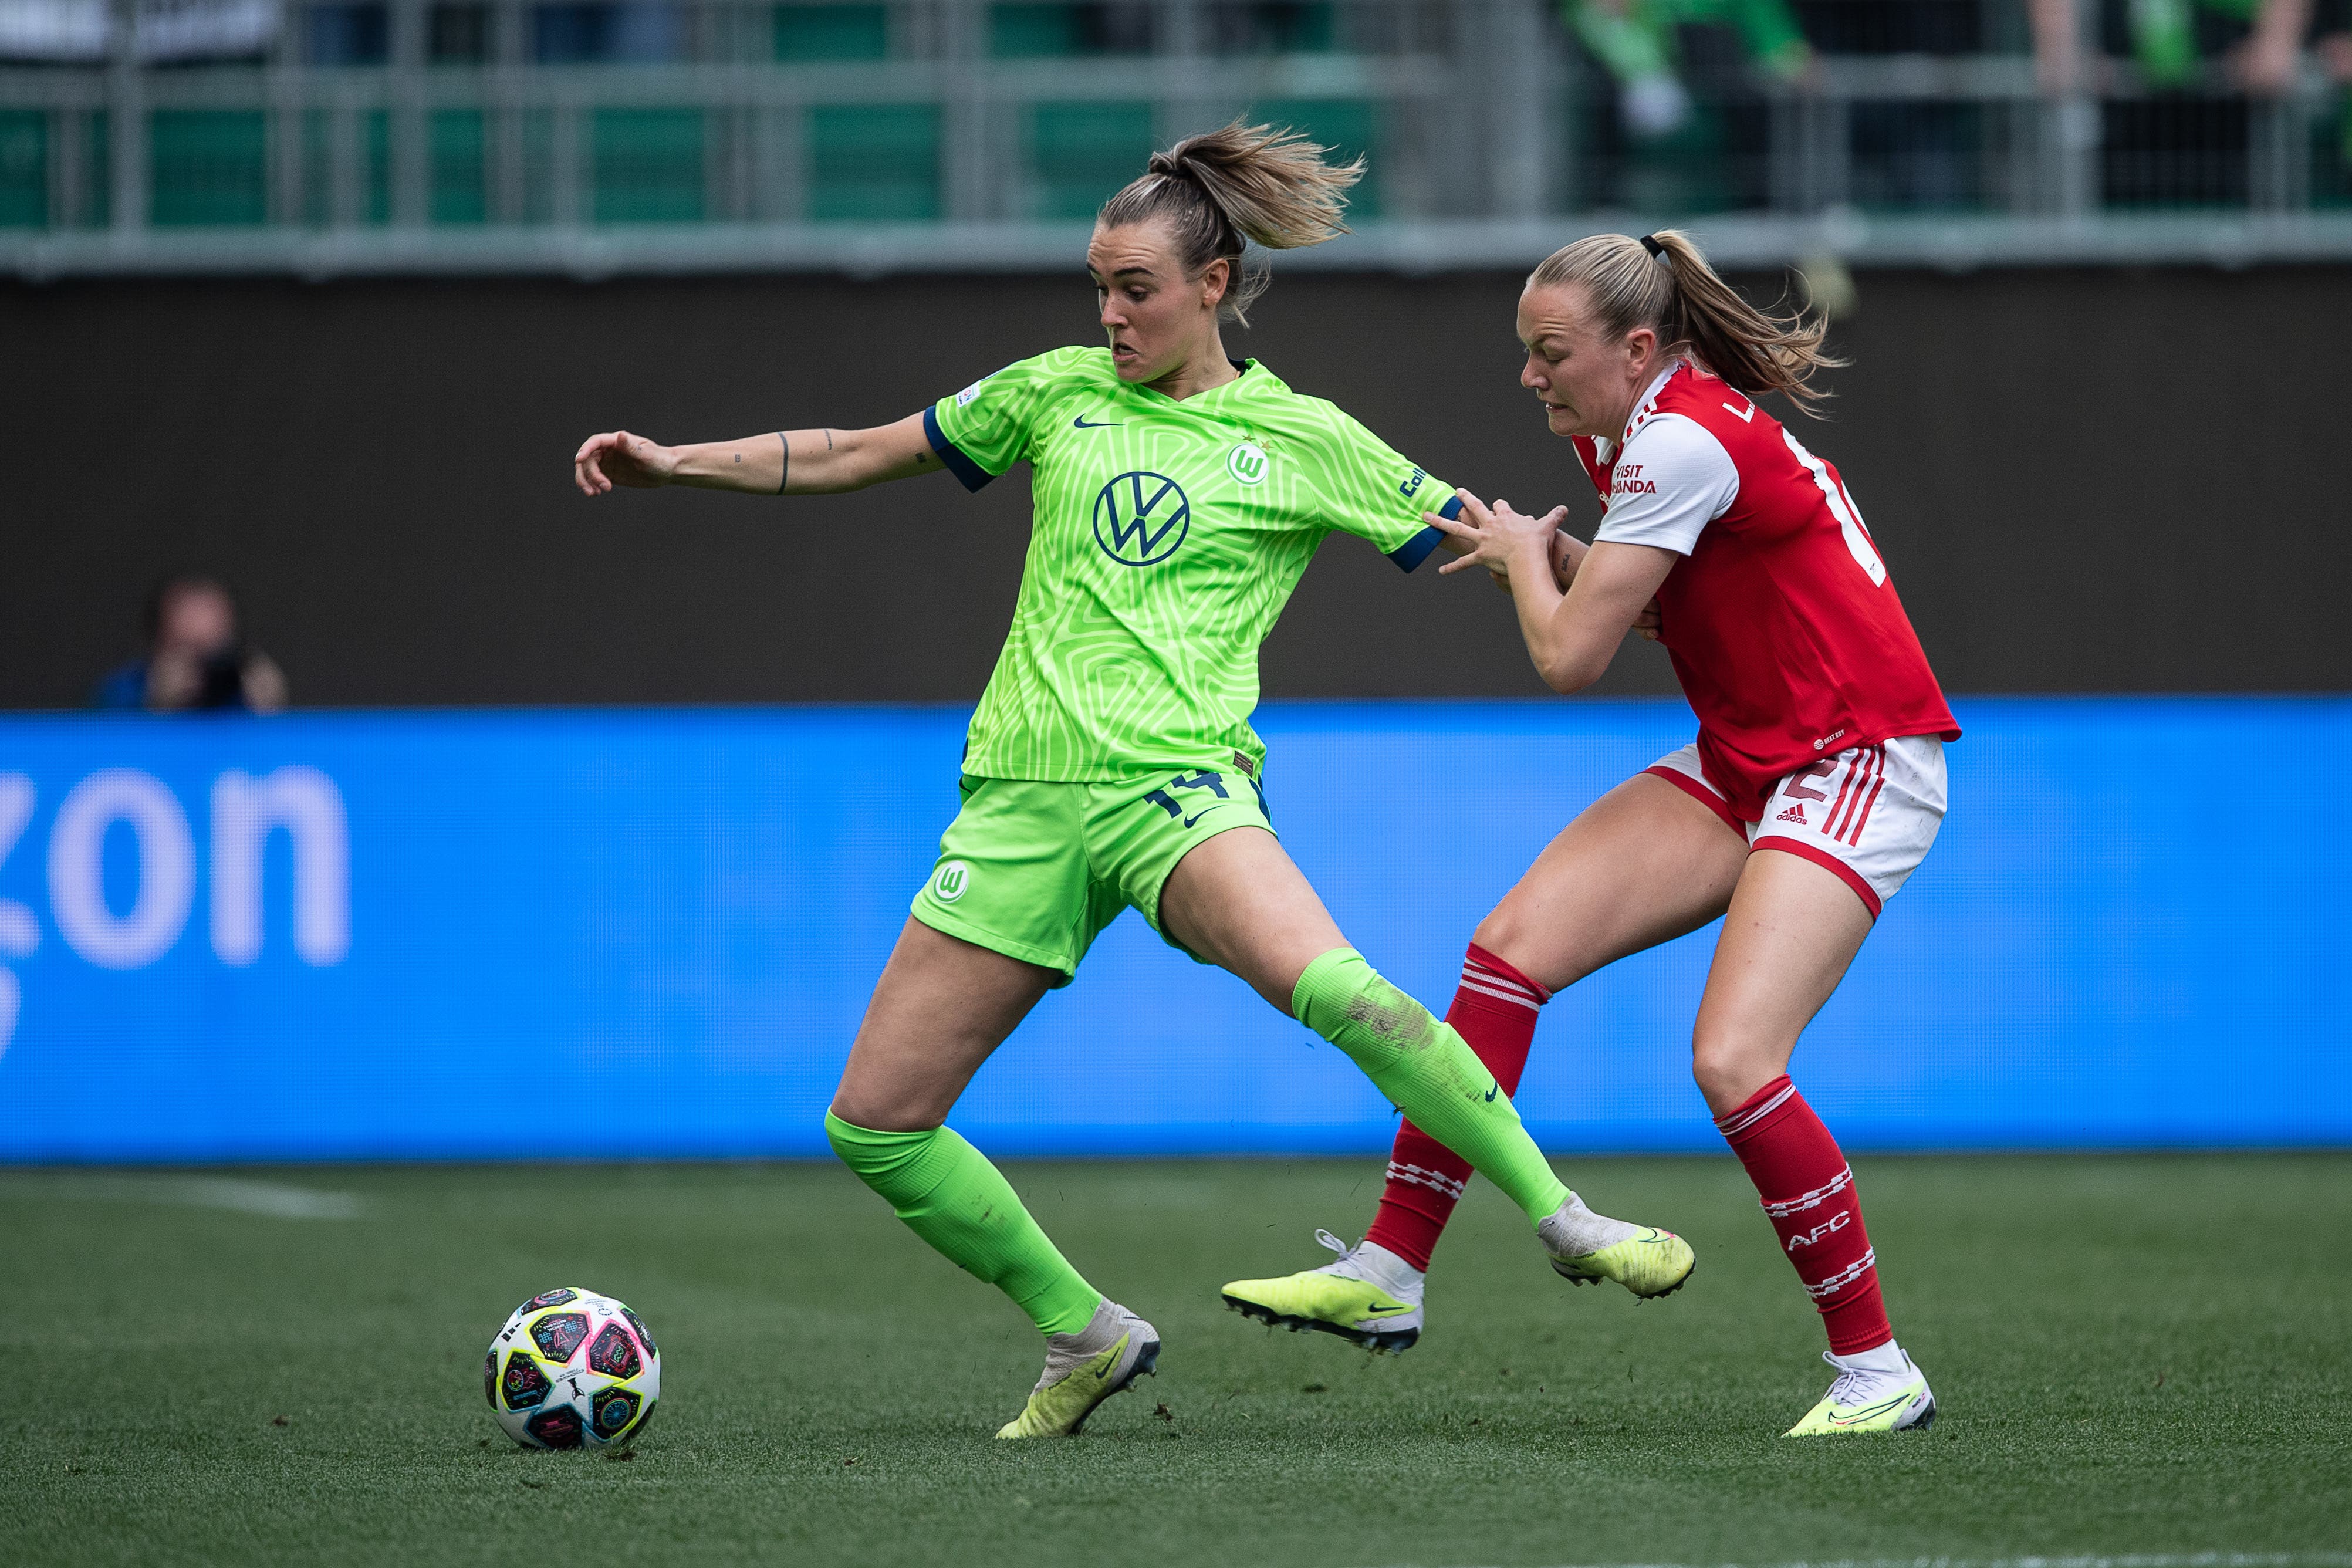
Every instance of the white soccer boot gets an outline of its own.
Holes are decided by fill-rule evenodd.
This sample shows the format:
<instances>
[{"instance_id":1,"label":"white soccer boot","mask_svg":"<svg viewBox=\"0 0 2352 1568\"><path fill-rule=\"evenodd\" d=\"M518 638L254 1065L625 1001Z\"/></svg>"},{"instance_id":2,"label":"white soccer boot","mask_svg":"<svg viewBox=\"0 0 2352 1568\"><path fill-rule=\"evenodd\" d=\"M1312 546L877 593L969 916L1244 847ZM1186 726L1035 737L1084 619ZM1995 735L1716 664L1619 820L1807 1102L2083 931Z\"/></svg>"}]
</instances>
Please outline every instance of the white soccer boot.
<instances>
[{"instance_id":1,"label":"white soccer boot","mask_svg":"<svg viewBox=\"0 0 2352 1568\"><path fill-rule=\"evenodd\" d=\"M1423 1326L1424 1273L1385 1247L1367 1241L1351 1248L1328 1231L1316 1232L1318 1241L1339 1255L1336 1260L1317 1268L1275 1279L1234 1281L1223 1288L1223 1298L1228 1307L1255 1320L1293 1330L1311 1329L1344 1338L1376 1353L1399 1353L1415 1344Z\"/></svg>"},{"instance_id":2,"label":"white soccer boot","mask_svg":"<svg viewBox=\"0 0 2352 1568\"><path fill-rule=\"evenodd\" d=\"M1577 1286L1615 1279L1641 1300L1660 1298L1682 1288L1696 1268L1695 1253L1685 1240L1674 1233L1597 1215L1572 1192L1558 1211L1537 1224L1536 1231L1557 1272Z\"/></svg>"},{"instance_id":3,"label":"white soccer boot","mask_svg":"<svg viewBox=\"0 0 2352 1568\"><path fill-rule=\"evenodd\" d=\"M1076 1436L1096 1408L1114 1394L1127 1390L1137 1377L1153 1373L1161 1345L1155 1329L1141 1318L1106 1297L1085 1330L1048 1335L1046 1364L1021 1415L995 1434L1003 1439Z\"/></svg>"},{"instance_id":4,"label":"white soccer boot","mask_svg":"<svg viewBox=\"0 0 2352 1568\"><path fill-rule=\"evenodd\" d=\"M1823 1357L1839 1373L1826 1395L1784 1436L1928 1430L1937 1415L1937 1404L1924 1374L1894 1341L1885 1345L1847 1357L1826 1352Z\"/></svg>"}]
</instances>

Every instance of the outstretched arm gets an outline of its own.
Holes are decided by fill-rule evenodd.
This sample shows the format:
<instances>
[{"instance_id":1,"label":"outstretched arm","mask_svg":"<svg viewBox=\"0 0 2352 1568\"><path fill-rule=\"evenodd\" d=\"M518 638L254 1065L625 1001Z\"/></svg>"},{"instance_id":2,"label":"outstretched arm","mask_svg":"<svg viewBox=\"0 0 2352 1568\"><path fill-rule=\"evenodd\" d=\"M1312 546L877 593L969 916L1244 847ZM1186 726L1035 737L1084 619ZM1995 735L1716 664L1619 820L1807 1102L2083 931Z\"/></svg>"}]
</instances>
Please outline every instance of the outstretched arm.
<instances>
[{"instance_id":1,"label":"outstretched arm","mask_svg":"<svg viewBox=\"0 0 2352 1568\"><path fill-rule=\"evenodd\" d=\"M930 448L920 413L887 426L858 430L807 429L762 435L736 441L666 447L623 430L591 437L574 456L575 483L591 498L620 487L648 489L672 484L772 495L841 493L943 468L942 461Z\"/></svg>"},{"instance_id":2,"label":"outstretched arm","mask_svg":"<svg viewBox=\"0 0 2352 1568\"><path fill-rule=\"evenodd\" d=\"M1491 508L1466 491L1460 491L1464 506L1455 520L1427 513L1429 521L1468 547L1440 570L1448 574L1479 565L1507 574L1527 644L1538 672L1555 690L1570 694L1590 686L1605 671L1626 631L1648 617L1651 602L1680 555L1655 546L1603 542L1588 548L1573 564L1572 582L1564 593L1557 582L1552 543L1560 510L1535 519L1517 512L1502 500Z\"/></svg>"},{"instance_id":3,"label":"outstretched arm","mask_svg":"<svg viewBox=\"0 0 2352 1568\"><path fill-rule=\"evenodd\" d=\"M1547 541L1548 553L1555 584L1562 595L1567 594L1591 546L1561 529L1557 529ZM1658 641L1661 621L1655 599L1644 605L1633 623L1633 628L1649 641ZM1440 547L1452 555L1466 555L1475 548L1470 541L1449 534L1442 540ZM1493 584L1506 595L1512 594L1510 576L1501 566L1489 563L1488 567ZM1544 521L1557 522L1566 516L1566 507L1555 507ZM1497 501L1496 506L1508 507L1507 501ZM1441 566L1441 575L1448 569Z\"/></svg>"}]
</instances>

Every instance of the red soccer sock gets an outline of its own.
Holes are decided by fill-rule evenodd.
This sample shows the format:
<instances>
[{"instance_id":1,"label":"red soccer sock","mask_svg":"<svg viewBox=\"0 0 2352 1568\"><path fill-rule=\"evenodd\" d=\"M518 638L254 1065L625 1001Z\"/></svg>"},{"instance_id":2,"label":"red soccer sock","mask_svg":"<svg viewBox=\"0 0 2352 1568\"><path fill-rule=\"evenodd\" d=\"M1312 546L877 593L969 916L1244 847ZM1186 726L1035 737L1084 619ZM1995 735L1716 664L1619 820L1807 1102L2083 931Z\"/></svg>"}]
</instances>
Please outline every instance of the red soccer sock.
<instances>
[{"instance_id":1,"label":"red soccer sock","mask_svg":"<svg viewBox=\"0 0 2352 1568\"><path fill-rule=\"evenodd\" d=\"M1365 1237L1426 1271L1433 1249L1473 1171L1470 1164L1407 1120L1399 1127L1378 1212ZM1508 1095L1515 1095L1528 1055L1539 1009L1551 994L1505 962L1473 943L1468 948L1460 985L1444 1021L1459 1033Z\"/></svg>"},{"instance_id":2,"label":"red soccer sock","mask_svg":"<svg viewBox=\"0 0 2352 1568\"><path fill-rule=\"evenodd\" d=\"M1848 1355L1885 1344L1894 1337L1883 1304L1876 1270L1850 1166L1828 1131L1785 1075L1771 1081L1717 1123L1760 1194L1762 1205L1801 1282L1822 1314L1832 1352Z\"/></svg>"}]
</instances>

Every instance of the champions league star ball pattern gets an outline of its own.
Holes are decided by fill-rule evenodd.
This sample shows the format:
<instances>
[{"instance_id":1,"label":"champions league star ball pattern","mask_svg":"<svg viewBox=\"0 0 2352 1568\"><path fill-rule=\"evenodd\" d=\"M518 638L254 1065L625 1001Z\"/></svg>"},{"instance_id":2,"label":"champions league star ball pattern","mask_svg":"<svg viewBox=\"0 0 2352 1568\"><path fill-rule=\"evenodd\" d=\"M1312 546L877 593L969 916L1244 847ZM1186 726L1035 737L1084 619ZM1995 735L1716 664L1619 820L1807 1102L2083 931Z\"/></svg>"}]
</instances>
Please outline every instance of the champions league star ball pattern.
<instances>
[{"instance_id":1,"label":"champions league star ball pattern","mask_svg":"<svg viewBox=\"0 0 2352 1568\"><path fill-rule=\"evenodd\" d=\"M637 1315L622 1302L584 1289L562 1287L535 1296L517 1309L491 1342L483 1369L484 1393L499 1425L519 1443L530 1447L619 1449L641 1433L659 1395L660 1359L655 1342Z\"/></svg>"}]
</instances>

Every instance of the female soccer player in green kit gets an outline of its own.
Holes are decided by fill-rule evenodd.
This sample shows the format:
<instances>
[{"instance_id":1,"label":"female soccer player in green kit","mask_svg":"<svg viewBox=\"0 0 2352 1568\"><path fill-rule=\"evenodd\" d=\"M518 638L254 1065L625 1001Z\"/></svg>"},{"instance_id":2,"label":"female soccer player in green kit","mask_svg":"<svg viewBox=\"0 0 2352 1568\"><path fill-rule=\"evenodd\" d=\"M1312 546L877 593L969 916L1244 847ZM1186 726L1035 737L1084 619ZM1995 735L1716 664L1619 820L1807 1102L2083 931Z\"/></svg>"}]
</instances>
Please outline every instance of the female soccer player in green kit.
<instances>
[{"instance_id":1,"label":"female soccer player in green kit","mask_svg":"<svg viewBox=\"0 0 2352 1568\"><path fill-rule=\"evenodd\" d=\"M1181 142L1102 208L1087 253L1108 342L1016 363L898 424L858 431L814 429L671 448L623 431L590 437L574 460L583 492L676 483L766 493L835 493L946 468L974 490L1024 460L1031 464L1034 521L1013 626L969 731L959 813L878 982L825 1123L838 1154L925 1242L1014 1300L1047 1338L1045 1373L1001 1438L1073 1435L1103 1400L1153 1367L1160 1346L1150 1324L1091 1287L1045 1236L999 1171L942 1122L973 1073L1048 990L1068 982L1097 933L1131 905L1179 950L1226 969L1352 1058L1392 1102L1522 1206L1557 1271L1575 1279L1616 1279L1643 1297L1677 1288L1694 1264L1679 1237L1594 1215L1558 1181L1496 1081L1455 1032L1384 981L1347 942L1272 832L1261 788L1264 745L1247 722L1258 697L1257 650L1317 547L1335 529L1367 538L1409 571L1441 542L1421 510L1450 491L1328 403L1296 395L1262 364L1227 358L1220 320L1241 320L1265 277L1243 266L1245 239L1283 249L1332 238L1361 163L1336 168L1296 134L1235 125Z\"/></svg>"}]
</instances>

